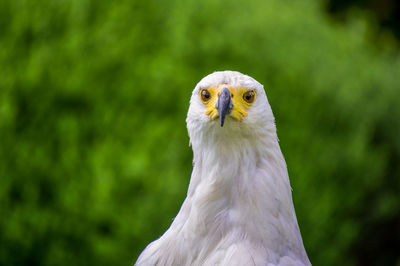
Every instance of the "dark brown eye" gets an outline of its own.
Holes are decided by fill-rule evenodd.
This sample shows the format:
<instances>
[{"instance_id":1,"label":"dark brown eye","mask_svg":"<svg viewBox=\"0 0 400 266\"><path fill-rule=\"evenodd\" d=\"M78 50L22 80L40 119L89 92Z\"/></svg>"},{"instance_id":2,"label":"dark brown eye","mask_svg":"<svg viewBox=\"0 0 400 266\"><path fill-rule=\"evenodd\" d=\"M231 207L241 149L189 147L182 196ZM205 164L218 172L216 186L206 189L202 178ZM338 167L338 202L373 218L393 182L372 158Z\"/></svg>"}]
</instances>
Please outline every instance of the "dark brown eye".
<instances>
[{"instance_id":1,"label":"dark brown eye","mask_svg":"<svg viewBox=\"0 0 400 266\"><path fill-rule=\"evenodd\" d=\"M253 103L255 98L255 92L253 91L249 91L243 94L243 99L248 103Z\"/></svg>"},{"instance_id":2,"label":"dark brown eye","mask_svg":"<svg viewBox=\"0 0 400 266\"><path fill-rule=\"evenodd\" d=\"M205 89L202 89L200 93L201 97L201 99L203 102L207 102L211 97L211 95L209 91Z\"/></svg>"}]
</instances>

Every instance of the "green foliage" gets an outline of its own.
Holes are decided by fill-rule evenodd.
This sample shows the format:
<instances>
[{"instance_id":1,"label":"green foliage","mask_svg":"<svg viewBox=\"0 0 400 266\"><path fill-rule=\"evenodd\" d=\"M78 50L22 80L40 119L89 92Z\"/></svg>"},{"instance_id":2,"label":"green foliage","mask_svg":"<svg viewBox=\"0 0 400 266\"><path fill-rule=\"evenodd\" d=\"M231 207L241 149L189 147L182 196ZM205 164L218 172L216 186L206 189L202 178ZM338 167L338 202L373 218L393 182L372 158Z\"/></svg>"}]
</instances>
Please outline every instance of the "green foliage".
<instances>
[{"instance_id":1,"label":"green foliage","mask_svg":"<svg viewBox=\"0 0 400 266\"><path fill-rule=\"evenodd\" d=\"M399 57L393 52L376 52L364 39L365 28L357 22L343 28L330 24L314 2L306 1L194 1L58 1L0 1L0 216L0 265L131 265L143 248L167 229L185 197L190 176L192 155L185 127L185 118L192 89L202 77L216 70L237 70L250 75L263 83L275 114L282 148L287 160L297 214L306 248L314 265L390 265L400 261L397 248L400 240L400 168L398 163L400 158L400 104Z\"/></svg>"}]
</instances>

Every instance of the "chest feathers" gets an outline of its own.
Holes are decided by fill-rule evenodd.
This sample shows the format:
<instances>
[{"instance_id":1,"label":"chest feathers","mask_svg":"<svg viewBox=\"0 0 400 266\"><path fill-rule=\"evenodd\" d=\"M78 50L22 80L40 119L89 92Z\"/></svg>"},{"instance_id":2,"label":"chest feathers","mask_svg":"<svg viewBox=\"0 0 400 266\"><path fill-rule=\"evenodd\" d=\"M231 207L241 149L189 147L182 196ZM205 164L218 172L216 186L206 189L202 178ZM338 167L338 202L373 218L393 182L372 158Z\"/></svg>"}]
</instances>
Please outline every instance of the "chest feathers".
<instances>
[{"instance_id":1,"label":"chest feathers","mask_svg":"<svg viewBox=\"0 0 400 266\"><path fill-rule=\"evenodd\" d=\"M194 166L187 196L177 216L168 230L162 237L151 244L141 256L143 265L266 265L265 262L273 262L279 264L284 256L307 263L308 259L304 249L294 210L286 165L277 141L257 141L258 145L253 145L251 140L247 141L243 141L234 146L232 140L225 144L222 138L217 146L210 142L202 141L202 146L192 142L194 153ZM141 266L141 257L137 263ZM265 138L271 140L277 138Z\"/></svg>"}]
</instances>

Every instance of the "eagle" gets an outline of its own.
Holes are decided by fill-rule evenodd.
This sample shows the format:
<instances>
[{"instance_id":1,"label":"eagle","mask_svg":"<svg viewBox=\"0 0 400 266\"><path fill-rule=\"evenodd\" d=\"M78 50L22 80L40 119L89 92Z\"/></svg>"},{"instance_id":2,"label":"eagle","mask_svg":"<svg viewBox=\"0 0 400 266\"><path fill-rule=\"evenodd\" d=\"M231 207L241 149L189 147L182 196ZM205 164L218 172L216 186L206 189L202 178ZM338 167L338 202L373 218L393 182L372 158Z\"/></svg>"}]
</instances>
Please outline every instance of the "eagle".
<instances>
[{"instance_id":1,"label":"eagle","mask_svg":"<svg viewBox=\"0 0 400 266\"><path fill-rule=\"evenodd\" d=\"M195 87L192 93L186 121L190 141L193 151L193 169L186 198L168 230L158 239L149 244L140 255L135 264L136 266L153 265L169 266L192 265L223 265L230 266L259 265L268 266L311 265L304 247L294 208L290 183L286 163L278 142L274 116L266 95L263 85L251 77L236 71L218 71L210 74L202 79Z\"/></svg>"}]
</instances>

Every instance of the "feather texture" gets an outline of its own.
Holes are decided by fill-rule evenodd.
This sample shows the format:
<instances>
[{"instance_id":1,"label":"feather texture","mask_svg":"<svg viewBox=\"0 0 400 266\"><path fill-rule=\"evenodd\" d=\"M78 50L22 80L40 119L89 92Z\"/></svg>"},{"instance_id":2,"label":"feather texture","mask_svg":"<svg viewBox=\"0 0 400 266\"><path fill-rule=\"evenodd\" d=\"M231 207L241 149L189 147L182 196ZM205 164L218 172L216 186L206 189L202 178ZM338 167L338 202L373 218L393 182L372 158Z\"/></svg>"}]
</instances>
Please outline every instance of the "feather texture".
<instances>
[{"instance_id":1,"label":"feather texture","mask_svg":"<svg viewBox=\"0 0 400 266\"><path fill-rule=\"evenodd\" d=\"M194 156L194 166L186 199L169 229L157 240L149 244L139 257L136 266L150 265L311 265L305 252L294 209L286 164L279 146L273 114L267 99L263 86L252 78L238 72L224 71L210 74L201 80L194 89L191 99L187 119L187 125ZM201 89L219 85L228 84L233 87L240 87L255 90L257 97L252 106L248 108L248 115L241 121L237 121L228 116L222 128L216 120L212 121L205 113L205 108L199 97Z\"/></svg>"}]
</instances>

